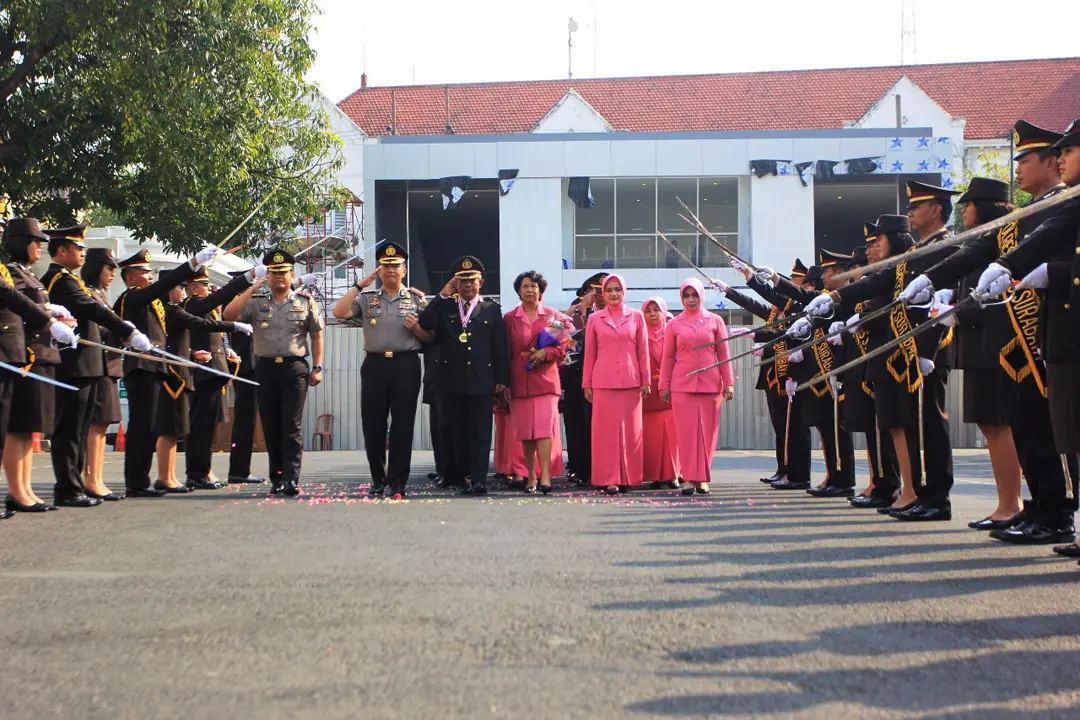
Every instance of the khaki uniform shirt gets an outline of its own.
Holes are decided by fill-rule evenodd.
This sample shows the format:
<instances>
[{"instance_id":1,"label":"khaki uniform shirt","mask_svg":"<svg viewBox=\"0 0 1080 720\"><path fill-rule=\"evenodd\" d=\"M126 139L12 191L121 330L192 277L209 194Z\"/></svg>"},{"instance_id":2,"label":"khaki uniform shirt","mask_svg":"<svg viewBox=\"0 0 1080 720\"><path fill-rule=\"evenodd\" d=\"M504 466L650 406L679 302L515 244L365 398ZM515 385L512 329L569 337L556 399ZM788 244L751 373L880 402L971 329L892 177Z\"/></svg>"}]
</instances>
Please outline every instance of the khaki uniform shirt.
<instances>
[{"instance_id":1,"label":"khaki uniform shirt","mask_svg":"<svg viewBox=\"0 0 1080 720\"><path fill-rule=\"evenodd\" d=\"M309 354L307 335L322 332L323 323L316 301L307 293L291 290L280 304L269 293L253 296L241 312L240 321L253 325L254 356L267 358L284 357L305 357Z\"/></svg>"},{"instance_id":2,"label":"khaki uniform shirt","mask_svg":"<svg viewBox=\"0 0 1080 720\"><path fill-rule=\"evenodd\" d=\"M415 334L405 326L406 317L410 314L418 314L427 305L426 301L418 297L407 288L403 287L392 297L382 288L376 291L366 291L358 295L352 306L352 317L362 323L363 327L365 351L375 353L417 351L421 350L422 344Z\"/></svg>"}]
</instances>

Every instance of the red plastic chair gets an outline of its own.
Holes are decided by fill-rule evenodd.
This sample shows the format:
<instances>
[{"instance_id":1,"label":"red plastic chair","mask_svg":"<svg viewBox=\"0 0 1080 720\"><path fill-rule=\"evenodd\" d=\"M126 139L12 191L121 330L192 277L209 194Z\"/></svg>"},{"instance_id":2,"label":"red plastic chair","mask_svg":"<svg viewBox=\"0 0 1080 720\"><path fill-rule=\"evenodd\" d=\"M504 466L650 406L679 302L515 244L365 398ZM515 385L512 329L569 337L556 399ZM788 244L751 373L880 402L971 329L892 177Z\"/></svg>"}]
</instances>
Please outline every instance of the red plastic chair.
<instances>
[{"instance_id":1,"label":"red plastic chair","mask_svg":"<svg viewBox=\"0 0 1080 720\"><path fill-rule=\"evenodd\" d=\"M312 441L312 450L316 449L316 440L319 440L319 450L333 450L333 434L334 416L331 414L323 414L317 417L316 426L316 430L313 434Z\"/></svg>"}]
</instances>

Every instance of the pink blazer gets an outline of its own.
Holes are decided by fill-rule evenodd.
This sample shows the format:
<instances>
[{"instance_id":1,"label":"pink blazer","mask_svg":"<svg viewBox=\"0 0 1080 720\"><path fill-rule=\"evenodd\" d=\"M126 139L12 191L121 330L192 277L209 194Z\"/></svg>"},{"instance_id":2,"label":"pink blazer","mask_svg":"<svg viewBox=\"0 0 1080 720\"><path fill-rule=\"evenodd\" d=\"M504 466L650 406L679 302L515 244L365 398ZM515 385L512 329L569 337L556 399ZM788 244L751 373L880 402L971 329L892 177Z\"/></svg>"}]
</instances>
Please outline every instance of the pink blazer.
<instances>
[{"instance_id":1,"label":"pink blazer","mask_svg":"<svg viewBox=\"0 0 1080 720\"><path fill-rule=\"evenodd\" d=\"M546 325L552 310L545 308L542 304L538 304L536 320L529 322L521 305L504 315L510 371L510 387L512 397L519 398L546 395L560 395L561 389L558 366L566 356L566 346L560 345L544 349L548 360L529 371L525 368L528 358L520 354L531 350L539 333Z\"/></svg>"},{"instance_id":2,"label":"pink blazer","mask_svg":"<svg viewBox=\"0 0 1080 720\"><path fill-rule=\"evenodd\" d=\"M671 404L660 397L659 384L661 372L664 340L664 332L658 339L648 338L651 379L651 393L643 401L642 408L644 412L651 412L667 410L671 409Z\"/></svg>"},{"instance_id":3,"label":"pink blazer","mask_svg":"<svg viewBox=\"0 0 1080 720\"><path fill-rule=\"evenodd\" d=\"M729 343L693 350L694 346L728 337L726 326L721 317L704 310L694 314L684 312L667 323L659 388L673 392L720 394L726 386L734 386L734 371L731 363L688 377L686 373L729 358Z\"/></svg>"},{"instance_id":4,"label":"pink blazer","mask_svg":"<svg viewBox=\"0 0 1080 720\"><path fill-rule=\"evenodd\" d=\"M617 319L611 317L607 307L590 315L586 326L583 377L582 388L620 389L639 388L650 383L647 330L643 313L639 310L624 306L623 315Z\"/></svg>"}]
</instances>

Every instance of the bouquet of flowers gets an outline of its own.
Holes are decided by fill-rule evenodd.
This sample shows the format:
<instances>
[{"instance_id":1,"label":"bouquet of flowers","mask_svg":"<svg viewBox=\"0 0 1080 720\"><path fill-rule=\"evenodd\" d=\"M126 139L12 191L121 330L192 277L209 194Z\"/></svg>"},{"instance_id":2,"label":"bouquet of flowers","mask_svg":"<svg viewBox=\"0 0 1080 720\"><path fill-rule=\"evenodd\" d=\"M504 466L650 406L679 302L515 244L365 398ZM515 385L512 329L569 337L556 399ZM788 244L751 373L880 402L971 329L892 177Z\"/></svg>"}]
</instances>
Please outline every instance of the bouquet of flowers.
<instances>
[{"instance_id":1,"label":"bouquet of flowers","mask_svg":"<svg viewBox=\"0 0 1080 720\"><path fill-rule=\"evenodd\" d=\"M573 349L575 342L572 336L575 329L573 321L569 316L558 312L550 311L545 327L540 330L532 347L531 352L561 345L565 346L568 352ZM531 371L535 369L536 363L530 359L526 364L526 370Z\"/></svg>"}]
</instances>

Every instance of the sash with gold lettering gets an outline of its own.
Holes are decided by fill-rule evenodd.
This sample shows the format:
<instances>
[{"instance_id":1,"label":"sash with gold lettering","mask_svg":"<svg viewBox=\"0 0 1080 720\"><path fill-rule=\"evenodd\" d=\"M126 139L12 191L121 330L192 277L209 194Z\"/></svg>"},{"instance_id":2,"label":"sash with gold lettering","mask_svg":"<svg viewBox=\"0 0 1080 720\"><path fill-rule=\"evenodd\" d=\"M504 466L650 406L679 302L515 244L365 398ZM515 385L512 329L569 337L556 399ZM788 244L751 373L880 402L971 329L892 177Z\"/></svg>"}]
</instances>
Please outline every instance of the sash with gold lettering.
<instances>
[{"instance_id":1,"label":"sash with gold lettering","mask_svg":"<svg viewBox=\"0 0 1080 720\"><path fill-rule=\"evenodd\" d=\"M767 388L771 389L775 388L779 389L779 382L778 375L787 373L787 359L776 362L766 370L766 378ZM780 314L786 313L791 306L793 301L789 299L782 311L774 305L767 318L766 323L770 325L775 322ZM786 349L786 342L780 342L773 345L772 353L777 354L782 354ZM778 366L782 363L783 367L778 369Z\"/></svg>"},{"instance_id":2,"label":"sash with gold lettering","mask_svg":"<svg viewBox=\"0 0 1080 720\"><path fill-rule=\"evenodd\" d=\"M865 356L869 349L869 342L870 338L869 333L862 324L854 335L854 340L861 356ZM862 384L862 388L865 393L872 398L874 398L874 393L867 382L863 379ZM861 317L865 310L864 304L860 302L855 305L855 313Z\"/></svg>"},{"instance_id":3,"label":"sash with gold lettering","mask_svg":"<svg viewBox=\"0 0 1080 720\"><path fill-rule=\"evenodd\" d=\"M1041 394L1046 398L1047 392L1042 366L1035 358L1041 306L1041 296L1035 288L1028 288L1012 294L1005 306L1015 335L1000 351L999 360L1002 369L1014 382L1021 383L1029 377L1033 377ZM1002 227L998 233L997 240L999 255L1004 255L1017 246L1019 231L1018 222L1014 221Z\"/></svg>"},{"instance_id":4,"label":"sash with gold lettering","mask_svg":"<svg viewBox=\"0 0 1080 720\"><path fill-rule=\"evenodd\" d=\"M823 377L831 371L833 364L833 357L830 345L826 342L819 342L813 346L814 354L819 370L818 377ZM830 387L828 382L824 383L819 383L811 386L812 390L817 397L823 397L830 393ZM814 340L821 340L825 335L824 329L820 328L815 328L812 336Z\"/></svg>"},{"instance_id":5,"label":"sash with gold lettering","mask_svg":"<svg viewBox=\"0 0 1080 720\"><path fill-rule=\"evenodd\" d=\"M886 368L897 383L905 383L909 393L917 390L923 380L918 368L918 353L916 339L912 336L903 341L886 362ZM913 329L904 303L899 303L890 311L890 327L897 338ZM904 289L907 265L907 261L902 261L895 267L895 278L894 299Z\"/></svg>"}]
</instances>

